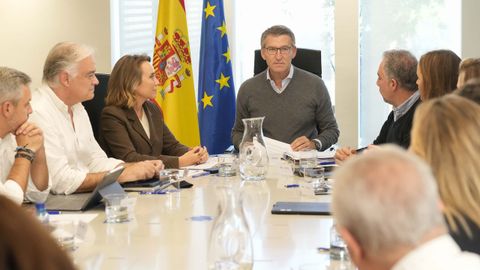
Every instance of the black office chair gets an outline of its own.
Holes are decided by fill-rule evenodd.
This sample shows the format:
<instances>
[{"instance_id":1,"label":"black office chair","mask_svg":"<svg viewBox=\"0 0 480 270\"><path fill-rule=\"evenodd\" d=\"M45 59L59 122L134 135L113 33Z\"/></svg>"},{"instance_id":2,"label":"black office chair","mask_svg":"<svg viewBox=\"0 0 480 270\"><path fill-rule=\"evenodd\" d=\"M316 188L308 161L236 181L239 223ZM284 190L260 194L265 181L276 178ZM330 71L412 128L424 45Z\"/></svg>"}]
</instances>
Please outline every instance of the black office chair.
<instances>
[{"instance_id":1,"label":"black office chair","mask_svg":"<svg viewBox=\"0 0 480 270\"><path fill-rule=\"evenodd\" d=\"M105 105L105 100L107 93L108 80L110 75L108 74L97 73L96 76L100 83L95 87L95 94L93 99L86 101L82 102L82 103L86 110L88 114L92 127L95 138L99 143L100 118L101 112Z\"/></svg>"},{"instance_id":2,"label":"black office chair","mask_svg":"<svg viewBox=\"0 0 480 270\"><path fill-rule=\"evenodd\" d=\"M297 52L296 57L292 60L292 64L297 67L315 74L322 78L321 52L320 50L307 49L297 48ZM254 73L256 75L264 71L267 67L266 61L262 59L260 50L255 50Z\"/></svg>"}]
</instances>

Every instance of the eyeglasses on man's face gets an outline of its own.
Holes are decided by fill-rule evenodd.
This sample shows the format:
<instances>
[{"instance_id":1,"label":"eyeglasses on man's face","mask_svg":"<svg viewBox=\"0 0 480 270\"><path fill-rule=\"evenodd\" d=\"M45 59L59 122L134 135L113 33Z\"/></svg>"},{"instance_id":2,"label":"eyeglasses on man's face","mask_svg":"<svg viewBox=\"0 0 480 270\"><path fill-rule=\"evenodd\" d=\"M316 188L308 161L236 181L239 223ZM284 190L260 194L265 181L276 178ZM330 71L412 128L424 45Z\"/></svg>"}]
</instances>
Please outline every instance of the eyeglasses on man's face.
<instances>
[{"instance_id":1,"label":"eyeglasses on man's face","mask_svg":"<svg viewBox=\"0 0 480 270\"><path fill-rule=\"evenodd\" d=\"M288 46L284 46L279 48L272 47L268 47L264 48L269 55L274 55L278 53L276 52L279 52L283 55L288 54L290 51L292 47Z\"/></svg>"}]
</instances>

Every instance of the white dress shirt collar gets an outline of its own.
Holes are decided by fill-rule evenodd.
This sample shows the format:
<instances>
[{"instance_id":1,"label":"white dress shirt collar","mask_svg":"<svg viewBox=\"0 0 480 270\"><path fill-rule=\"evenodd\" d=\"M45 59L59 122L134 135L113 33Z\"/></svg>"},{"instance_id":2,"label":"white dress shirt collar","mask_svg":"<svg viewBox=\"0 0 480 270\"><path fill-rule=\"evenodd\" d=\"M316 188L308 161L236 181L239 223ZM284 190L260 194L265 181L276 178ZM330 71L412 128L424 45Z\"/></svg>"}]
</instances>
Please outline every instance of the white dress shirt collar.
<instances>
[{"instance_id":1,"label":"white dress shirt collar","mask_svg":"<svg viewBox=\"0 0 480 270\"><path fill-rule=\"evenodd\" d=\"M290 69L289 73L286 78L283 79L281 88L278 88L275 83L271 78L269 73L270 71L268 67L267 71L267 79L270 83L274 91L280 94L285 90L291 80L293 76L294 70L294 66L292 65L290 65Z\"/></svg>"}]
</instances>

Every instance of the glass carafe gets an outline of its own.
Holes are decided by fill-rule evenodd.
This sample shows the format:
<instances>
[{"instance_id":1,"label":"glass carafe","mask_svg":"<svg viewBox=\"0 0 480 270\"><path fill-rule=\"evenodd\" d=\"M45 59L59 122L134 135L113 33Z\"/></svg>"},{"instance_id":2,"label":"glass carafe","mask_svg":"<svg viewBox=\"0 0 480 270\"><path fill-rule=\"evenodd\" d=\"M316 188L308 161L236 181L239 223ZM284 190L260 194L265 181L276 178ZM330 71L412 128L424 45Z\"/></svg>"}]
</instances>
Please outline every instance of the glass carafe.
<instances>
[{"instance_id":1,"label":"glass carafe","mask_svg":"<svg viewBox=\"0 0 480 270\"><path fill-rule=\"evenodd\" d=\"M244 126L244 131L242 141L239 146L240 150L239 157L239 161L240 175L242 180L264 180L267 173L268 167L268 157L263 136L263 132L262 128L264 117L259 117L255 118L250 118L242 119Z\"/></svg>"},{"instance_id":2,"label":"glass carafe","mask_svg":"<svg viewBox=\"0 0 480 270\"><path fill-rule=\"evenodd\" d=\"M227 184L222 184L216 187L221 195L220 213L215 220L213 226L210 237L208 256L208 270L250 270L253 266L253 250L251 237L244 213L241 200L239 194L238 189L235 185Z\"/></svg>"}]
</instances>

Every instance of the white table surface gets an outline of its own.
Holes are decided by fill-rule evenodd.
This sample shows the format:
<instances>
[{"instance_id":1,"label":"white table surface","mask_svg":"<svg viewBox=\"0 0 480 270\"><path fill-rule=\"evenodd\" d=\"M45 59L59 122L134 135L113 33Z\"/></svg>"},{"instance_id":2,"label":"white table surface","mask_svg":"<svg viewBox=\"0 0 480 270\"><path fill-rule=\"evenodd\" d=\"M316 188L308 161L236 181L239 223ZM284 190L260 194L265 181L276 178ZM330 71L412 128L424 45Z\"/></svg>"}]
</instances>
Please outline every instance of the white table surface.
<instances>
[{"instance_id":1,"label":"white table surface","mask_svg":"<svg viewBox=\"0 0 480 270\"><path fill-rule=\"evenodd\" d=\"M211 176L188 179L195 187L180 192L161 195L141 195L129 192L129 196L137 197L134 220L127 223L115 224L104 224L105 215L101 207L86 212L97 213L97 217L89 223L85 238L71 254L79 268L84 269L207 269L208 242L213 220L192 221L190 217L203 216L215 218L219 203L215 189L224 178ZM318 252L317 247L329 247L329 234L332 221L331 216L275 215L270 214L272 205L277 201L330 201L330 195L314 196L313 191L302 186L309 185L301 178L292 176L286 164L279 161L272 162L266 180L254 183L247 183L248 190L261 190L251 193L250 204L257 206L249 211L256 221L251 226L256 228L253 238L254 260L253 270L272 269L350 269L350 266L338 261L330 261L328 253ZM300 184L301 188L286 188L285 184ZM241 182L239 176L228 178L228 181ZM262 219L262 208L264 214Z\"/></svg>"}]
</instances>

